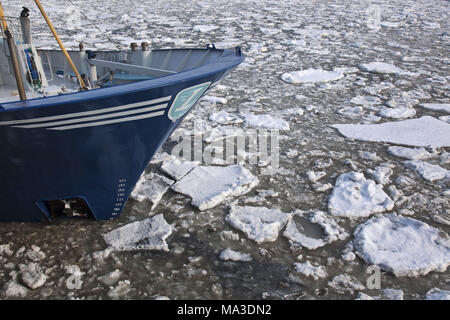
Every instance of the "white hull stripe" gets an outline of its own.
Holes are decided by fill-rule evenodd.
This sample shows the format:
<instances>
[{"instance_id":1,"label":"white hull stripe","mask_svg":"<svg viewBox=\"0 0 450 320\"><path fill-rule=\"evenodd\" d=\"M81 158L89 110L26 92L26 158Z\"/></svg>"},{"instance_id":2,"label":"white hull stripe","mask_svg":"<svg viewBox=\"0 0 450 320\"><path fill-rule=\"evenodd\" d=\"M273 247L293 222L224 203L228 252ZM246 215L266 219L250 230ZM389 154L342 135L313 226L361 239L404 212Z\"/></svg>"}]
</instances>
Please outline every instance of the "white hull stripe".
<instances>
[{"instance_id":1,"label":"white hull stripe","mask_svg":"<svg viewBox=\"0 0 450 320\"><path fill-rule=\"evenodd\" d=\"M55 127L49 128L46 130L68 130L81 128L99 126L111 124L138 120L154 117L164 115L165 111L158 111L160 112L156 112L135 116L122 118L105 121L78 124L67 126Z\"/></svg>"},{"instance_id":2,"label":"white hull stripe","mask_svg":"<svg viewBox=\"0 0 450 320\"><path fill-rule=\"evenodd\" d=\"M166 97L160 98L141 102L114 107L99 109L95 110L82 112L66 114L54 116L45 117L29 119L21 120L16 120L0 122L0 125L11 125L26 124L42 122L58 120L71 118L78 117L87 116L104 113L118 111L145 106L152 104L155 104L169 101L173 96L168 96Z\"/></svg>"},{"instance_id":3,"label":"white hull stripe","mask_svg":"<svg viewBox=\"0 0 450 320\"><path fill-rule=\"evenodd\" d=\"M52 122L46 122L36 124L13 126L19 128L28 128L26 129L37 128L58 126L76 123L80 123L105 119L118 117L147 112L163 109L167 108L168 104L162 104L160 105L152 106L152 107L136 109L128 111L119 112L111 113L104 115L88 117L79 118L68 120Z\"/></svg>"}]
</instances>

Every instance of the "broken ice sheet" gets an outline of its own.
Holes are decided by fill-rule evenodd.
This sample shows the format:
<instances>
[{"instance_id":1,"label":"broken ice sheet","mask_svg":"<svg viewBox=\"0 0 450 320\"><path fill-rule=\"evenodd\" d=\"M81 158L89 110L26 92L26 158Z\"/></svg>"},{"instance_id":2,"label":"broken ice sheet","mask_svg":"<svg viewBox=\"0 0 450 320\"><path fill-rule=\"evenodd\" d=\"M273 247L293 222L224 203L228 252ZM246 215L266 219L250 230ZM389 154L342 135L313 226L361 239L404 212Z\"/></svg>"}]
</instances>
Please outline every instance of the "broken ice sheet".
<instances>
[{"instance_id":1,"label":"broken ice sheet","mask_svg":"<svg viewBox=\"0 0 450 320\"><path fill-rule=\"evenodd\" d=\"M354 234L354 246L358 255L369 264L374 264L398 277L416 277L420 275L425 275L433 271L445 272L450 263L450 241L448 235L437 229L417 220L400 216L393 214L389 214L371 218L371 219L357 227Z\"/></svg>"},{"instance_id":2,"label":"broken ice sheet","mask_svg":"<svg viewBox=\"0 0 450 320\"><path fill-rule=\"evenodd\" d=\"M160 170L168 175L172 178L176 180L179 180L191 171L197 166L201 163L198 161L182 161L178 159L174 158L176 159L171 159L164 161L160 169ZM171 185L174 183L170 184Z\"/></svg>"},{"instance_id":3,"label":"broken ice sheet","mask_svg":"<svg viewBox=\"0 0 450 320\"><path fill-rule=\"evenodd\" d=\"M293 218L288 221L285 231L282 235L292 242L310 250L314 250L338 240L343 240L348 237L348 233L336 223L335 219L325 213L320 211L310 212L303 212L299 210L294 212ZM297 219L296 217L307 219L310 223L319 225L325 237L319 238L308 236L305 232L305 228L301 223L301 219Z\"/></svg>"},{"instance_id":4,"label":"broken ice sheet","mask_svg":"<svg viewBox=\"0 0 450 320\"><path fill-rule=\"evenodd\" d=\"M382 212L392 210L394 206L394 202L383 190L381 186L377 184L372 180L366 179L362 173L354 172L350 172L345 174L340 175L336 181L336 183L328 202L329 213L335 216L350 217L366 217L373 213Z\"/></svg>"},{"instance_id":5,"label":"broken ice sheet","mask_svg":"<svg viewBox=\"0 0 450 320\"><path fill-rule=\"evenodd\" d=\"M232 205L230 208L230 212L226 219L231 225L245 233L247 237L259 243L266 242L274 242L278 237L279 233L291 217L291 213L286 213L279 210L262 207L240 206Z\"/></svg>"},{"instance_id":6,"label":"broken ice sheet","mask_svg":"<svg viewBox=\"0 0 450 320\"><path fill-rule=\"evenodd\" d=\"M158 250L169 251L168 246L165 240L170 236L173 231L173 226L167 223L162 214L157 215L141 221L137 221L126 225L111 231L102 236L107 244L107 245L118 251L149 250Z\"/></svg>"},{"instance_id":7,"label":"broken ice sheet","mask_svg":"<svg viewBox=\"0 0 450 320\"><path fill-rule=\"evenodd\" d=\"M138 201L143 201L148 198L152 205L151 209L153 210L159 202L163 196L174 182L174 181L170 179L156 173L150 172L141 176L134 189L131 196Z\"/></svg>"},{"instance_id":8,"label":"broken ice sheet","mask_svg":"<svg viewBox=\"0 0 450 320\"><path fill-rule=\"evenodd\" d=\"M335 124L330 126L337 129L343 135L348 138L364 141L385 142L403 145L425 147L429 146L446 147L450 146L450 125L442 121L436 119L430 116L424 116L417 119L404 120L393 122L388 122L380 124Z\"/></svg>"},{"instance_id":9,"label":"broken ice sheet","mask_svg":"<svg viewBox=\"0 0 450 320\"><path fill-rule=\"evenodd\" d=\"M228 198L234 196L239 196L248 192L258 184L258 179L247 169L238 165L231 165L226 167L212 166L199 166L194 169L179 181L172 186L172 190L188 196L192 199L191 204L202 211L214 207Z\"/></svg>"}]
</instances>

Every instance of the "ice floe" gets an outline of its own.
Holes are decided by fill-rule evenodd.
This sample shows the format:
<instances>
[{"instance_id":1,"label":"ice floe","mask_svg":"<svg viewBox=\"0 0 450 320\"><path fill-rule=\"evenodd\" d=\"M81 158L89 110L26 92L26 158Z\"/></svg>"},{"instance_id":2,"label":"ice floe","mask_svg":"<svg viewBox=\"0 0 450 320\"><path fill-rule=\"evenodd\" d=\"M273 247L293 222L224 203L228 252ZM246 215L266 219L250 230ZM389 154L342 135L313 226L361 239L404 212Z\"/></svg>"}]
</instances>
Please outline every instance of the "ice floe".
<instances>
[{"instance_id":1,"label":"ice floe","mask_svg":"<svg viewBox=\"0 0 450 320\"><path fill-rule=\"evenodd\" d=\"M450 104L448 103L436 104L438 103L426 103L419 105L426 109L432 110L435 111L442 111L448 113L450 113Z\"/></svg>"},{"instance_id":2,"label":"ice floe","mask_svg":"<svg viewBox=\"0 0 450 320\"><path fill-rule=\"evenodd\" d=\"M226 219L231 225L245 233L247 237L259 243L266 242L274 242L278 237L279 233L291 217L291 213L286 213L279 210L262 207L240 206L232 205L230 208L230 212Z\"/></svg>"},{"instance_id":3,"label":"ice floe","mask_svg":"<svg viewBox=\"0 0 450 320\"><path fill-rule=\"evenodd\" d=\"M388 164L383 164L373 169L366 169L365 172L368 176L374 180L379 184L385 185L385 184L389 183L389 179L390 177L393 173L393 171Z\"/></svg>"},{"instance_id":4,"label":"ice floe","mask_svg":"<svg viewBox=\"0 0 450 320\"><path fill-rule=\"evenodd\" d=\"M362 71L378 73L393 74L403 74L404 72L403 70L399 68L392 64L384 62L371 62L373 63L362 64L359 66Z\"/></svg>"},{"instance_id":5,"label":"ice floe","mask_svg":"<svg viewBox=\"0 0 450 320\"><path fill-rule=\"evenodd\" d=\"M304 262L306 263L294 263L294 265L296 272L303 274L304 276L314 278L312 279L317 280L321 278L325 278L327 277L327 273L325 267L321 266L316 266L312 265L309 261Z\"/></svg>"},{"instance_id":6,"label":"ice floe","mask_svg":"<svg viewBox=\"0 0 450 320\"><path fill-rule=\"evenodd\" d=\"M228 102L226 98L214 96L205 95L207 96L202 97L202 100L207 101L214 104L226 104Z\"/></svg>"},{"instance_id":7,"label":"ice floe","mask_svg":"<svg viewBox=\"0 0 450 320\"><path fill-rule=\"evenodd\" d=\"M309 212L303 212L299 210L294 212L293 218L288 221L284 234L282 235L293 243L301 246L309 250L314 250L338 240L343 240L349 236L342 227L338 225L334 218L321 211ZM296 222L296 216L307 219L310 223L319 225L324 234L324 238L317 238L306 235L304 226L302 226L301 222Z\"/></svg>"},{"instance_id":8,"label":"ice floe","mask_svg":"<svg viewBox=\"0 0 450 320\"><path fill-rule=\"evenodd\" d=\"M424 160L429 159L436 155L435 153L429 152L424 148L412 148L397 146L390 146L387 150L388 153L397 157L403 158L411 160Z\"/></svg>"},{"instance_id":9,"label":"ice floe","mask_svg":"<svg viewBox=\"0 0 450 320\"><path fill-rule=\"evenodd\" d=\"M427 292L425 298L427 300L450 300L450 291L444 290L442 290L438 288L433 288Z\"/></svg>"},{"instance_id":10,"label":"ice floe","mask_svg":"<svg viewBox=\"0 0 450 320\"><path fill-rule=\"evenodd\" d=\"M44 285L48 277L47 276L41 266L34 262L32 262L28 264L23 264L19 265L19 266L21 273L21 277L24 284L31 289L36 289Z\"/></svg>"},{"instance_id":11,"label":"ice floe","mask_svg":"<svg viewBox=\"0 0 450 320\"><path fill-rule=\"evenodd\" d=\"M420 118L377 124L335 124L330 126L335 128L343 135L348 138L364 141L383 142L411 146L427 147L431 145L441 147L446 147L450 146L450 125L442 121L436 119L430 116L424 116Z\"/></svg>"},{"instance_id":12,"label":"ice floe","mask_svg":"<svg viewBox=\"0 0 450 320\"><path fill-rule=\"evenodd\" d=\"M445 179L443 178L450 177L450 171L443 168L437 165L433 165L429 163L419 160L409 160L404 162L405 166L417 172L424 179L432 182L438 180Z\"/></svg>"},{"instance_id":13,"label":"ice floe","mask_svg":"<svg viewBox=\"0 0 450 320\"><path fill-rule=\"evenodd\" d=\"M355 105L360 105L364 106L381 104L381 99L377 97L373 96L356 96L350 100L350 103L357 104Z\"/></svg>"},{"instance_id":14,"label":"ice floe","mask_svg":"<svg viewBox=\"0 0 450 320\"><path fill-rule=\"evenodd\" d=\"M219 257L221 260L226 261L233 261L238 262L236 261L245 262L249 262L253 260L251 254L232 250L233 249L227 248L220 252Z\"/></svg>"},{"instance_id":15,"label":"ice floe","mask_svg":"<svg viewBox=\"0 0 450 320\"><path fill-rule=\"evenodd\" d=\"M290 128L289 123L283 119L266 114L246 114L245 113L244 118L245 123L251 126L261 128L270 129L289 130Z\"/></svg>"},{"instance_id":16,"label":"ice floe","mask_svg":"<svg viewBox=\"0 0 450 320\"><path fill-rule=\"evenodd\" d=\"M366 179L362 173L354 172L351 172L341 175L337 178L335 186L328 202L329 213L335 216L350 217L366 217L372 214L391 210L394 206L394 202L383 190L381 186L377 184L372 180Z\"/></svg>"},{"instance_id":17,"label":"ice floe","mask_svg":"<svg viewBox=\"0 0 450 320\"><path fill-rule=\"evenodd\" d=\"M341 274L336 276L332 279L333 280L328 282L328 286L329 286L339 292L348 292L353 293L356 289L356 291L360 291L365 289L365 286L356 278L348 274Z\"/></svg>"},{"instance_id":18,"label":"ice floe","mask_svg":"<svg viewBox=\"0 0 450 320\"><path fill-rule=\"evenodd\" d=\"M154 209L159 202L163 196L174 182L174 181L156 173L151 172L146 174L143 174L137 183L131 195L135 199L138 201L144 201L145 199L149 200L152 204L152 209Z\"/></svg>"},{"instance_id":19,"label":"ice floe","mask_svg":"<svg viewBox=\"0 0 450 320\"><path fill-rule=\"evenodd\" d=\"M103 236L104 239L108 246L117 251L149 250L162 250L167 251L169 250L166 241L173 231L173 226L167 223L162 214L157 215L144 220L131 223L109 232Z\"/></svg>"},{"instance_id":20,"label":"ice floe","mask_svg":"<svg viewBox=\"0 0 450 320\"><path fill-rule=\"evenodd\" d=\"M384 118L401 119L409 118L414 116L416 113L415 109L407 107L399 107L395 108L386 108L382 110L378 113L378 115Z\"/></svg>"},{"instance_id":21,"label":"ice floe","mask_svg":"<svg viewBox=\"0 0 450 320\"><path fill-rule=\"evenodd\" d=\"M256 186L259 181L249 170L241 166L235 165L225 167L207 166L199 166L195 168L178 182L171 187L173 191L186 195L192 199L191 204L201 210L205 210L214 207L229 197L242 195L248 192Z\"/></svg>"},{"instance_id":22,"label":"ice floe","mask_svg":"<svg viewBox=\"0 0 450 320\"><path fill-rule=\"evenodd\" d=\"M161 165L160 170L168 175L172 178L176 180L179 180L189 173L191 171L201 163L198 161L183 161L175 158L175 159L168 160L163 162L162 167ZM169 187L172 185L174 181L172 181L172 182L169 186Z\"/></svg>"},{"instance_id":23,"label":"ice floe","mask_svg":"<svg viewBox=\"0 0 450 320\"><path fill-rule=\"evenodd\" d=\"M308 69L306 70L296 71L282 74L281 77L282 80L288 83L296 84L299 83L307 83L326 82L338 80L344 77L344 73L333 71L328 71L320 69Z\"/></svg>"},{"instance_id":24,"label":"ice floe","mask_svg":"<svg viewBox=\"0 0 450 320\"><path fill-rule=\"evenodd\" d=\"M227 112L223 110L220 111L215 113L210 114L209 120L222 124L231 124L240 123L244 121L239 117L233 114Z\"/></svg>"},{"instance_id":25,"label":"ice floe","mask_svg":"<svg viewBox=\"0 0 450 320\"><path fill-rule=\"evenodd\" d=\"M355 237L354 244L357 254L369 264L373 264L377 265L384 270L391 272L398 277L408 276L409 277L415 277L421 275L425 275L433 271L445 272L450 262L450 244L448 235L443 236L441 231L415 219L400 216L393 214L389 214L372 218L363 224L359 225L355 231L354 236Z\"/></svg>"},{"instance_id":26,"label":"ice floe","mask_svg":"<svg viewBox=\"0 0 450 320\"><path fill-rule=\"evenodd\" d=\"M356 300L403 300L404 298L404 292L401 290L397 289L393 289L387 288L389 289L385 289L381 290L381 295L375 296L370 296L361 292L359 292L356 298Z\"/></svg>"}]
</instances>

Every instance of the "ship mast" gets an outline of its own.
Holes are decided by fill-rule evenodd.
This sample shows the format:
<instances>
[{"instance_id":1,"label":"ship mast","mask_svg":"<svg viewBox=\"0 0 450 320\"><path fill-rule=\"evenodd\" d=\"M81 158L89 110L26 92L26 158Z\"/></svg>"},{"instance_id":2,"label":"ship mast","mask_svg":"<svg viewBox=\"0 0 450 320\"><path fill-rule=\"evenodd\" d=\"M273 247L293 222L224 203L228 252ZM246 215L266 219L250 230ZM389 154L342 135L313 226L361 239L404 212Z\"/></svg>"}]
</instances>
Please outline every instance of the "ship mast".
<instances>
[{"instance_id":1,"label":"ship mast","mask_svg":"<svg viewBox=\"0 0 450 320\"><path fill-rule=\"evenodd\" d=\"M14 73L19 94L21 100L26 100L26 92L24 86L23 81L16 50L15 49L15 43L11 33L8 27L6 18L1 2L0 3L0 16L2 29L7 39L9 49Z\"/></svg>"},{"instance_id":2,"label":"ship mast","mask_svg":"<svg viewBox=\"0 0 450 320\"><path fill-rule=\"evenodd\" d=\"M59 45L69 64L72 70L75 74L82 90L87 90L85 83L77 69L77 68L71 58L64 46L60 38L52 24L49 18L41 4L39 0L35 0L35 2L39 9L42 15L46 21L50 29Z\"/></svg>"}]
</instances>

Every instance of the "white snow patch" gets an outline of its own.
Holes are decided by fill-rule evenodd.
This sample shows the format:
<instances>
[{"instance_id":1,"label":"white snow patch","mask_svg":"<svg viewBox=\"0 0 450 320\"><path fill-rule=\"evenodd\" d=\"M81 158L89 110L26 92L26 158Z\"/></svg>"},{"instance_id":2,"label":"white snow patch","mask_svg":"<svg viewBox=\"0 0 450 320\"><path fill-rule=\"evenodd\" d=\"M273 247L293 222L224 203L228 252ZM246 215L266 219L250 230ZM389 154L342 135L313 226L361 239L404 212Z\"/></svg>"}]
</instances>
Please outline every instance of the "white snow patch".
<instances>
[{"instance_id":1,"label":"white snow patch","mask_svg":"<svg viewBox=\"0 0 450 320\"><path fill-rule=\"evenodd\" d=\"M375 264L384 270L391 272L398 277L408 276L409 277L416 277L420 275L425 275L432 271L445 272L450 262L450 242L447 234L443 237L441 231L415 219L400 216L392 214L375 217L360 225L356 229L354 234L355 238L354 243L355 248L358 255L369 264Z\"/></svg>"},{"instance_id":2,"label":"white snow patch","mask_svg":"<svg viewBox=\"0 0 450 320\"><path fill-rule=\"evenodd\" d=\"M232 250L233 249L227 248L220 253L219 257L221 260L228 261L232 261L249 262L253 260L251 254Z\"/></svg>"},{"instance_id":3,"label":"white snow patch","mask_svg":"<svg viewBox=\"0 0 450 320\"><path fill-rule=\"evenodd\" d=\"M425 147L431 145L441 147L446 147L450 146L450 125L442 121L436 119L430 116L425 116L420 118L379 124L369 124L365 125L357 124L336 124L331 126L339 130L341 134L348 138L364 141L385 142L403 145Z\"/></svg>"},{"instance_id":4,"label":"white snow patch","mask_svg":"<svg viewBox=\"0 0 450 320\"><path fill-rule=\"evenodd\" d=\"M415 171L421 175L423 179L433 182L433 181L440 180L447 177L450 177L450 171L447 170L437 165L433 165L423 161L419 160L409 160L404 162L405 166Z\"/></svg>"},{"instance_id":5,"label":"white snow patch","mask_svg":"<svg viewBox=\"0 0 450 320\"><path fill-rule=\"evenodd\" d=\"M372 180L366 179L362 173L354 172L350 172L345 174L340 175L337 180L334 188L328 202L329 213L335 216L352 217L366 217L373 213L388 211L394 207L394 202L383 190L381 186L377 184Z\"/></svg>"},{"instance_id":6,"label":"white snow patch","mask_svg":"<svg viewBox=\"0 0 450 320\"><path fill-rule=\"evenodd\" d=\"M344 74L340 72L332 71L327 71L320 69L308 69L306 70L296 71L282 74L281 79L286 82L294 84L301 83L308 83L325 82L334 81L343 78Z\"/></svg>"},{"instance_id":7,"label":"white snow patch","mask_svg":"<svg viewBox=\"0 0 450 320\"><path fill-rule=\"evenodd\" d=\"M248 192L258 184L259 180L247 169L238 165L232 165L226 167L204 166L199 166L195 168L178 182L172 186L172 190L190 197L192 205L198 208L202 211L214 207L229 197L242 195Z\"/></svg>"},{"instance_id":8,"label":"white snow patch","mask_svg":"<svg viewBox=\"0 0 450 320\"><path fill-rule=\"evenodd\" d=\"M157 215L141 221L137 221L126 225L111 231L103 236L106 243L115 250L120 251L147 250L160 250L169 251L168 246L165 240L168 238L173 231L173 226L167 223L162 214Z\"/></svg>"},{"instance_id":9,"label":"white snow patch","mask_svg":"<svg viewBox=\"0 0 450 320\"><path fill-rule=\"evenodd\" d=\"M291 217L291 213L285 213L277 209L271 209L263 207L240 206L232 205L230 208L230 212L226 219L231 225L245 233L247 237L259 243L266 242L272 242L276 240L280 231L286 224Z\"/></svg>"}]
</instances>

